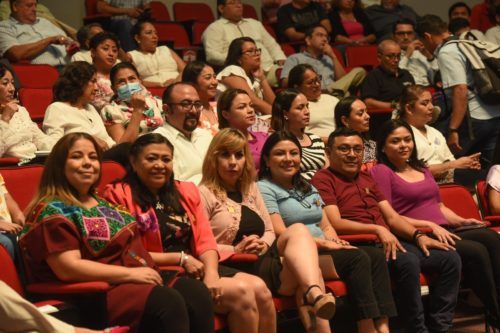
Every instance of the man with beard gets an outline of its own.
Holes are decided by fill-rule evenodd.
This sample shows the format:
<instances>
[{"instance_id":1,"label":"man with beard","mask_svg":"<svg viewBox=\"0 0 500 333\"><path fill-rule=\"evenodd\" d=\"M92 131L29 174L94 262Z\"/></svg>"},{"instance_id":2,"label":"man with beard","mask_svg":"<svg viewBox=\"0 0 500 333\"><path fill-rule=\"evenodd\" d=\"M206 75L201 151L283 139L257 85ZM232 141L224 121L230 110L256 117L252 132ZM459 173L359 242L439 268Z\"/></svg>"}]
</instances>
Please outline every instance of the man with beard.
<instances>
[{"instance_id":1,"label":"man with beard","mask_svg":"<svg viewBox=\"0 0 500 333\"><path fill-rule=\"evenodd\" d=\"M165 113L165 125L153 131L166 137L172 144L174 148L173 151L174 175L177 180L186 181L191 181L197 184L201 181L202 171L202 164L212 138L212 136L209 131L197 127L200 115L203 105L196 90L190 83L178 82L167 87L163 95L163 110Z\"/></svg>"}]
</instances>

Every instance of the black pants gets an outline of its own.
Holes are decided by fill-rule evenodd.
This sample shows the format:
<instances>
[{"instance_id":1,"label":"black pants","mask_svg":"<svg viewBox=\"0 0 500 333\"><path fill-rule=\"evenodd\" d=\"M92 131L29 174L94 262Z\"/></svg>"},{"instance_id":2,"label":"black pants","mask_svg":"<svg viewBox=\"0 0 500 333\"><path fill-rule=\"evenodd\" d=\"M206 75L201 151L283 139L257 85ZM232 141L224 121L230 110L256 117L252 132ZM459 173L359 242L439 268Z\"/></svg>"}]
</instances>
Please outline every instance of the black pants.
<instances>
[{"instance_id":1,"label":"black pants","mask_svg":"<svg viewBox=\"0 0 500 333\"><path fill-rule=\"evenodd\" d=\"M183 277L178 279L172 288L157 286L152 290L147 300L140 325L139 333L163 333L167 332L184 333L207 333L214 332L213 306L211 297L208 290L202 282L189 278Z\"/></svg>"},{"instance_id":2,"label":"black pants","mask_svg":"<svg viewBox=\"0 0 500 333\"><path fill-rule=\"evenodd\" d=\"M320 250L320 255L331 255L340 278L347 284L348 290L348 296L356 310L356 316L357 320L372 318L387 317L391 317L396 315L396 307L392 295L388 268L382 250L374 247L366 246L360 246L358 250L339 250L324 252Z\"/></svg>"},{"instance_id":3,"label":"black pants","mask_svg":"<svg viewBox=\"0 0 500 333\"><path fill-rule=\"evenodd\" d=\"M484 229L470 230L457 233L462 239L456 242L456 248L462 259L464 276L467 284L482 301L488 313L496 319L500 319L500 307L499 303L500 287L500 238L498 233L486 228Z\"/></svg>"}]
</instances>

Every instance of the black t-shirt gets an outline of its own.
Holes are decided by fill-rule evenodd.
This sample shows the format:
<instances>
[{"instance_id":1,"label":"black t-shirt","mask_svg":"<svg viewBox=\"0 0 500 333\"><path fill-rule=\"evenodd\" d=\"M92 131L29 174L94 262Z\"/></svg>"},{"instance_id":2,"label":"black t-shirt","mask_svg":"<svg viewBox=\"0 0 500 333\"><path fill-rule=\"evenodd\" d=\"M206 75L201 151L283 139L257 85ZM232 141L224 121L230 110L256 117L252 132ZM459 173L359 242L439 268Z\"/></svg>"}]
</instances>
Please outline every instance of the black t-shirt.
<instances>
[{"instance_id":1,"label":"black t-shirt","mask_svg":"<svg viewBox=\"0 0 500 333\"><path fill-rule=\"evenodd\" d=\"M399 69L397 78L393 73L387 71L380 66L369 72L361 87L361 95L362 99L371 98L381 101L388 102L395 100L399 100L404 87L409 85L416 84L412 76L407 70Z\"/></svg>"},{"instance_id":2,"label":"black t-shirt","mask_svg":"<svg viewBox=\"0 0 500 333\"><path fill-rule=\"evenodd\" d=\"M287 28L293 27L299 32L305 33L308 28L318 24L324 19L328 19L327 14L323 7L319 4L312 1L309 5L301 9L297 9L290 3L279 8L277 15L277 24L279 33L282 39L286 39L284 32Z\"/></svg>"},{"instance_id":3,"label":"black t-shirt","mask_svg":"<svg viewBox=\"0 0 500 333\"><path fill-rule=\"evenodd\" d=\"M186 213L178 214L169 211L168 208L156 207L155 211L158 221L163 250L165 252L178 252L182 251L186 252L190 252L190 245L192 233L191 223Z\"/></svg>"},{"instance_id":4,"label":"black t-shirt","mask_svg":"<svg viewBox=\"0 0 500 333\"><path fill-rule=\"evenodd\" d=\"M243 204L241 207L241 218L238 231L233 241L234 246L238 244L243 238L246 234L246 236L254 234L260 237L264 234L265 226L263 221L258 214ZM240 192L228 192L227 194L230 199L238 203L242 203L242 196Z\"/></svg>"}]
</instances>

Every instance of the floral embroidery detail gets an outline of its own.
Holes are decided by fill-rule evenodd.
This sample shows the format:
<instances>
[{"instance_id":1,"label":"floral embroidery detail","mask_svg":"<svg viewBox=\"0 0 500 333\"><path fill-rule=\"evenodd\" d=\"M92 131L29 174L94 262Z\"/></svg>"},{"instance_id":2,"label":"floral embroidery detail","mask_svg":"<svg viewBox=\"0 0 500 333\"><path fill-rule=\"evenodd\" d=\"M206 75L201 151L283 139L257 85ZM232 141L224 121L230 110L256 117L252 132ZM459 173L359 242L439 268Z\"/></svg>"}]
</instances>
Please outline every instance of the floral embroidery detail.
<instances>
[{"instance_id":1,"label":"floral embroidery detail","mask_svg":"<svg viewBox=\"0 0 500 333\"><path fill-rule=\"evenodd\" d=\"M88 239L101 240L110 240L110 231L108 223L104 217L87 217L83 216L83 226L86 232Z\"/></svg>"},{"instance_id":2,"label":"floral embroidery detail","mask_svg":"<svg viewBox=\"0 0 500 333\"><path fill-rule=\"evenodd\" d=\"M144 232L149 230L153 231L157 231L158 229L158 221L156 215L152 210L148 210L146 213L140 214L136 214L136 219L138 226L139 229Z\"/></svg>"},{"instance_id":3,"label":"floral embroidery detail","mask_svg":"<svg viewBox=\"0 0 500 333\"><path fill-rule=\"evenodd\" d=\"M60 213L66 217L70 216L74 214L82 212L81 211L81 209L79 207L75 206L69 206L59 201L54 201L56 202L51 202L49 205L57 209Z\"/></svg>"},{"instance_id":4,"label":"floral embroidery detail","mask_svg":"<svg viewBox=\"0 0 500 333\"><path fill-rule=\"evenodd\" d=\"M102 206L101 206L96 209L106 218L108 218L113 219L122 225L124 225L125 222L123 218L118 211L115 210L108 207Z\"/></svg>"}]
</instances>

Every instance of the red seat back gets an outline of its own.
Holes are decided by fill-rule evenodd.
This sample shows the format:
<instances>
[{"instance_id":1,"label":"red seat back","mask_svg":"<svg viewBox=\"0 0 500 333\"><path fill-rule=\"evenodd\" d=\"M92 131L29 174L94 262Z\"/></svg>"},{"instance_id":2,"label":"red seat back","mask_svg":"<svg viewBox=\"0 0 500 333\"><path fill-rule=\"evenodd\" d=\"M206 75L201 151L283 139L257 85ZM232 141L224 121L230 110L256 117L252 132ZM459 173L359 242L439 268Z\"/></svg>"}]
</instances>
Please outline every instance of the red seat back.
<instances>
[{"instance_id":1,"label":"red seat back","mask_svg":"<svg viewBox=\"0 0 500 333\"><path fill-rule=\"evenodd\" d=\"M210 23L214 21L214 16L212 10L208 4L204 3L174 3L173 8L175 19L177 21L192 21L206 22Z\"/></svg>"},{"instance_id":2,"label":"red seat back","mask_svg":"<svg viewBox=\"0 0 500 333\"><path fill-rule=\"evenodd\" d=\"M202 35L203 33L210 23L204 22L195 22L192 27L192 37L193 45L197 46L202 44Z\"/></svg>"},{"instance_id":3,"label":"red seat back","mask_svg":"<svg viewBox=\"0 0 500 333\"><path fill-rule=\"evenodd\" d=\"M4 281L7 285L13 289L22 296L24 296L24 291L15 265L7 250L0 244L0 261L2 269L0 269L0 280Z\"/></svg>"},{"instance_id":4,"label":"red seat back","mask_svg":"<svg viewBox=\"0 0 500 333\"><path fill-rule=\"evenodd\" d=\"M13 68L17 75L19 79L22 88L41 88L52 89L53 86L59 75L58 71L54 67L47 65L18 64L14 64Z\"/></svg>"},{"instance_id":5,"label":"red seat back","mask_svg":"<svg viewBox=\"0 0 500 333\"><path fill-rule=\"evenodd\" d=\"M21 88L19 92L19 96L20 102L28 111L32 120L40 124L42 123L44 118L45 112L47 108L53 101L53 94L52 89L23 88Z\"/></svg>"},{"instance_id":6,"label":"red seat back","mask_svg":"<svg viewBox=\"0 0 500 333\"><path fill-rule=\"evenodd\" d=\"M104 161L101 166L101 180L98 186L97 190L99 194L103 192L105 186L111 183L116 180L118 180L124 177L126 173L126 171L122 165L118 163L110 161Z\"/></svg>"},{"instance_id":7,"label":"red seat back","mask_svg":"<svg viewBox=\"0 0 500 333\"><path fill-rule=\"evenodd\" d=\"M173 23L153 23L157 31L159 40L160 43L173 42L173 48L188 48L191 46L187 32L181 24Z\"/></svg>"},{"instance_id":8,"label":"red seat back","mask_svg":"<svg viewBox=\"0 0 500 333\"><path fill-rule=\"evenodd\" d=\"M151 17L153 21L169 21L171 20L170 15L167 8L164 3L163 3L159 1L151 1L150 3L151 13Z\"/></svg>"},{"instance_id":9,"label":"red seat back","mask_svg":"<svg viewBox=\"0 0 500 333\"><path fill-rule=\"evenodd\" d=\"M450 209L455 213L460 216L466 218L473 218L481 220L478 207L471 194L465 187L457 184L447 184L445 185L440 185L439 190L441 197L443 203Z\"/></svg>"},{"instance_id":10,"label":"red seat back","mask_svg":"<svg viewBox=\"0 0 500 333\"><path fill-rule=\"evenodd\" d=\"M282 43L284 44L280 44L281 47L283 51L287 57L296 53L295 48L291 45L287 43Z\"/></svg>"},{"instance_id":11,"label":"red seat back","mask_svg":"<svg viewBox=\"0 0 500 333\"><path fill-rule=\"evenodd\" d=\"M0 167L11 166L16 166L20 161L18 158L12 157L0 157Z\"/></svg>"},{"instance_id":12,"label":"red seat back","mask_svg":"<svg viewBox=\"0 0 500 333\"><path fill-rule=\"evenodd\" d=\"M246 18L252 18L256 20L259 20L257 13L257 12L253 6L248 4L243 4L243 17Z\"/></svg>"},{"instance_id":13,"label":"red seat back","mask_svg":"<svg viewBox=\"0 0 500 333\"><path fill-rule=\"evenodd\" d=\"M33 198L37 192L43 171L43 166L37 165L32 166L12 167L0 169L0 172L4 178L7 189L10 194L22 210L24 210Z\"/></svg>"},{"instance_id":14,"label":"red seat back","mask_svg":"<svg viewBox=\"0 0 500 333\"><path fill-rule=\"evenodd\" d=\"M343 56L342 52L332 45L332 49L335 55L343 67L345 68L346 66L344 59L344 54Z\"/></svg>"},{"instance_id":15,"label":"red seat back","mask_svg":"<svg viewBox=\"0 0 500 333\"><path fill-rule=\"evenodd\" d=\"M147 87L148 91L154 96L160 98L158 99L162 99L164 91L167 88L163 87Z\"/></svg>"},{"instance_id":16,"label":"red seat back","mask_svg":"<svg viewBox=\"0 0 500 333\"><path fill-rule=\"evenodd\" d=\"M264 24L263 23L264 27L269 34L276 40L277 40L277 35L273 27L269 24Z\"/></svg>"},{"instance_id":17,"label":"red seat back","mask_svg":"<svg viewBox=\"0 0 500 333\"><path fill-rule=\"evenodd\" d=\"M487 186L488 186L485 180L481 180L476 183L476 193L480 206L480 208L483 214L483 216L487 216L491 215L487 193Z\"/></svg>"},{"instance_id":18,"label":"red seat back","mask_svg":"<svg viewBox=\"0 0 500 333\"><path fill-rule=\"evenodd\" d=\"M347 65L350 67L364 67L368 69L371 69L379 65L379 61L377 55L377 45L368 45L366 46L351 46L347 47L346 51Z\"/></svg>"}]
</instances>

